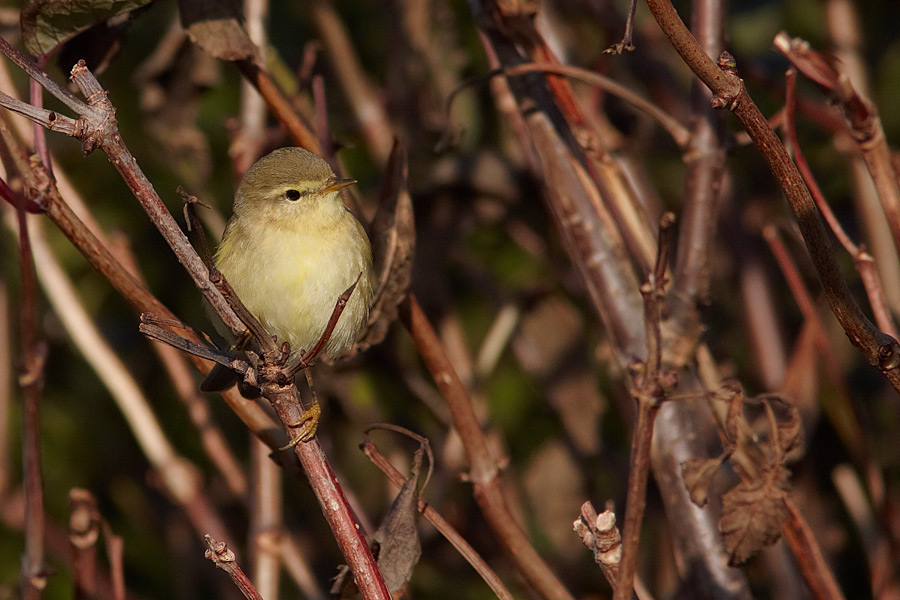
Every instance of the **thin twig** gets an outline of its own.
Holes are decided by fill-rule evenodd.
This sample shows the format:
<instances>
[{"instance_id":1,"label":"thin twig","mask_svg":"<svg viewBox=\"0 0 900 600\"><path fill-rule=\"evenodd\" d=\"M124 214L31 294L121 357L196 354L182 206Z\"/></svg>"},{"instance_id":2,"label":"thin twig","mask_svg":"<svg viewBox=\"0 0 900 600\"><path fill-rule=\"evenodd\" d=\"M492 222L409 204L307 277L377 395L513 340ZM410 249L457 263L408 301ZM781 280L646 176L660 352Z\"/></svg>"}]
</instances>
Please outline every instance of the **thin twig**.
<instances>
[{"instance_id":1,"label":"thin twig","mask_svg":"<svg viewBox=\"0 0 900 600\"><path fill-rule=\"evenodd\" d=\"M79 600L87 600L94 597L96 592L96 557L97 545L100 535L100 518L96 500L88 490L73 488L69 493L69 516L68 527L69 541L73 554L73 561L75 577L75 586L74 599Z\"/></svg>"},{"instance_id":2,"label":"thin twig","mask_svg":"<svg viewBox=\"0 0 900 600\"><path fill-rule=\"evenodd\" d=\"M661 357L660 302L664 293L674 217L673 213L664 213L659 219L659 239L656 263L641 291L644 301L645 325L647 345L647 361L633 360L632 381L629 387L629 392L637 403L637 419L632 437L631 458L622 541L622 556L613 596L614 600L626 600L631 597L633 590L639 537L646 500L647 481L651 462L651 447L655 417L667 395L676 387L677 377L674 372L663 370Z\"/></svg>"},{"instance_id":3,"label":"thin twig","mask_svg":"<svg viewBox=\"0 0 900 600\"><path fill-rule=\"evenodd\" d=\"M785 496L784 503L788 510L789 517L784 527L785 538L790 545L807 582L810 586L812 593L817 600L845 600L826 562L811 530L803 518L798 508L790 498Z\"/></svg>"},{"instance_id":4,"label":"thin twig","mask_svg":"<svg viewBox=\"0 0 900 600\"><path fill-rule=\"evenodd\" d=\"M259 594L254 585L242 570L236 559L234 552L229 549L226 543L217 541L211 535L205 535L204 537L208 548L205 552L205 557L212 561L216 567L225 571L231 578L234 583L244 596L249 600L263 600L263 597Z\"/></svg>"},{"instance_id":5,"label":"thin twig","mask_svg":"<svg viewBox=\"0 0 900 600\"><path fill-rule=\"evenodd\" d=\"M307 352L302 352L299 362L295 366L287 368L289 373L294 374L313 365L315 360L325 347L330 339L333 332L352 294L359 282L362 275L361 271L352 284L338 297L328 322L319 339L315 345Z\"/></svg>"},{"instance_id":6,"label":"thin twig","mask_svg":"<svg viewBox=\"0 0 900 600\"><path fill-rule=\"evenodd\" d=\"M796 132L795 115L796 70L792 67L786 74L786 113L785 130L794 160L818 207L829 226L848 253L852 256L863 281L876 322L881 330L897 339L898 335L889 311L878 277L873 258L852 241L843 228L831 209L815 179L800 147Z\"/></svg>"},{"instance_id":7,"label":"thin twig","mask_svg":"<svg viewBox=\"0 0 900 600\"><path fill-rule=\"evenodd\" d=\"M499 76L512 77L534 72L558 74L588 83L620 98L657 121L680 147L686 147L692 134L680 122L656 105L625 86L608 77L596 72L573 66L554 63L526 63L505 68L494 69L482 76L465 83L456 89L448 96L445 107L448 122L453 103L460 92L471 86Z\"/></svg>"},{"instance_id":8,"label":"thin twig","mask_svg":"<svg viewBox=\"0 0 900 600\"><path fill-rule=\"evenodd\" d=\"M46 584L47 573L44 561L44 534L45 528L41 465L40 420L41 401L47 348L38 337L37 320L37 286L33 253L28 231L28 221L23 202L18 201L15 213L18 227L19 265L21 281L20 312L22 365L18 380L23 394L22 419L22 454L25 497L25 552L21 558L20 577L22 596L25 600L39 599ZM33 199L38 194L29 194ZM27 171L23 176L31 177ZM29 183L36 185L33 179Z\"/></svg>"}]
</instances>

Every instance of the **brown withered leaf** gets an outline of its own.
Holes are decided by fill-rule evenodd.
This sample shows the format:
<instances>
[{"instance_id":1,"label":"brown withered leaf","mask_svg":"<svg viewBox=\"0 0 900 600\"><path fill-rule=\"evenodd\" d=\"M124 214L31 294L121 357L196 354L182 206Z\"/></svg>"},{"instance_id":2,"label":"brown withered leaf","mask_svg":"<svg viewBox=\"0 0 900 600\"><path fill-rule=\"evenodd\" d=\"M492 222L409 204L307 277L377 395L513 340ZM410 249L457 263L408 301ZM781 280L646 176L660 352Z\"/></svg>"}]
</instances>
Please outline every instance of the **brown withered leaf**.
<instances>
[{"instance_id":1,"label":"brown withered leaf","mask_svg":"<svg viewBox=\"0 0 900 600\"><path fill-rule=\"evenodd\" d=\"M232 61L250 59L256 57L256 48L242 25L241 9L239 3L234 0L179 0L179 6L182 23L192 42L215 58Z\"/></svg>"},{"instance_id":2,"label":"brown withered leaf","mask_svg":"<svg viewBox=\"0 0 900 600\"><path fill-rule=\"evenodd\" d=\"M410 579L414 568L421 556L421 547L417 527L419 491L418 486L422 463L426 448L422 444L414 455L411 475L404 483L376 532L372 535L371 548L390 595L394 596ZM359 597L358 591L349 568L344 566L340 569L329 592L342 600Z\"/></svg>"},{"instance_id":3,"label":"brown withered leaf","mask_svg":"<svg viewBox=\"0 0 900 600\"><path fill-rule=\"evenodd\" d=\"M728 409L724 429L725 438L722 443L726 452L730 453L735 450L738 440L738 433L739 423L743 418L743 405L745 398L741 384L734 380L729 380L722 383L721 389L716 392L716 399L728 403Z\"/></svg>"},{"instance_id":4,"label":"brown withered leaf","mask_svg":"<svg viewBox=\"0 0 900 600\"><path fill-rule=\"evenodd\" d=\"M387 176L377 211L370 228L375 264L375 271L378 275L374 302L370 313L366 332L357 345L358 349L364 350L382 341L386 335L390 325L397 317L398 307L409 291L416 242L415 225L411 197L408 190L408 172L407 149L403 142L396 139L387 168Z\"/></svg>"},{"instance_id":5,"label":"brown withered leaf","mask_svg":"<svg viewBox=\"0 0 900 600\"><path fill-rule=\"evenodd\" d=\"M723 455L713 459L693 458L681 463L682 476L687 490L692 500L697 506L702 507L707 505L710 483L727 455Z\"/></svg>"},{"instance_id":6,"label":"brown withered leaf","mask_svg":"<svg viewBox=\"0 0 900 600\"><path fill-rule=\"evenodd\" d=\"M418 508L418 492L417 488L419 472L421 464L421 453L417 453L412 476L406 481L392 504L381 525L372 537L377 546L373 553L377 555L377 563L388 590L391 594L400 589L410 580L414 568L421 556L421 547L417 528Z\"/></svg>"},{"instance_id":7,"label":"brown withered leaf","mask_svg":"<svg viewBox=\"0 0 900 600\"><path fill-rule=\"evenodd\" d=\"M47 53L70 38L94 25L117 15L131 11L147 4L152 0L28 0L22 8L20 15L20 21L24 46L31 54L37 56Z\"/></svg>"},{"instance_id":8,"label":"brown withered leaf","mask_svg":"<svg viewBox=\"0 0 900 600\"><path fill-rule=\"evenodd\" d=\"M777 454L783 458L792 450L800 446L803 441L803 431L799 412L794 403L784 396L777 394L768 394L759 396L766 404L766 409L771 422L774 423L772 433L773 442L777 443Z\"/></svg>"},{"instance_id":9,"label":"brown withered leaf","mask_svg":"<svg viewBox=\"0 0 900 600\"><path fill-rule=\"evenodd\" d=\"M788 485L789 472L781 463L773 466L761 475L760 479L754 482L742 482L722 496L723 512L718 526L724 537L725 547L730 556L729 564L735 566L743 563L754 554L764 547L772 544L780 538L788 513L784 500Z\"/></svg>"}]
</instances>

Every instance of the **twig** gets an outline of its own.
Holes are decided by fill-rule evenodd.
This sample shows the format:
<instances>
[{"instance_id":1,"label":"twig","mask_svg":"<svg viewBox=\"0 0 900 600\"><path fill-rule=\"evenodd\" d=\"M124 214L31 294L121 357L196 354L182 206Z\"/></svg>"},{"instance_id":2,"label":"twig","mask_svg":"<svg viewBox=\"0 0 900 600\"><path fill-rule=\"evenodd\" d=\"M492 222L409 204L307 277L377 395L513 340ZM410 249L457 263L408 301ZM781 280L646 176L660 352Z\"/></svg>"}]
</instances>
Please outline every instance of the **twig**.
<instances>
[{"instance_id":1,"label":"twig","mask_svg":"<svg viewBox=\"0 0 900 600\"><path fill-rule=\"evenodd\" d=\"M691 90L691 119L692 125L683 156L685 163L684 209L680 217L680 230L676 263L673 269L673 285L667 300L670 317L666 324L666 338L675 342L667 347L667 359L677 369L691 360L702 330L696 303L707 300L710 277L710 260L722 201L725 170L725 147L722 115L710 108L710 93L699 81L693 80ZM723 47L724 2L720 0L699 0L692 4L692 30L708 56L718 56Z\"/></svg>"},{"instance_id":2,"label":"twig","mask_svg":"<svg viewBox=\"0 0 900 600\"><path fill-rule=\"evenodd\" d=\"M654 104L618 82L599 73L573 66L554 63L526 63L505 68L494 69L483 76L469 81L457 88L448 96L445 105L447 128L446 135L449 130L450 116L453 103L460 92L471 86L499 76L511 77L537 72L563 75L595 86L622 99L658 122L680 147L686 147L692 135L679 121Z\"/></svg>"},{"instance_id":3,"label":"twig","mask_svg":"<svg viewBox=\"0 0 900 600\"><path fill-rule=\"evenodd\" d=\"M249 547L253 549L251 553L253 578L261 595L266 598L276 599L280 597L279 591L280 567L278 540L287 534L283 528L283 501L282 470L270 460L268 448L258 440L251 441L251 486Z\"/></svg>"},{"instance_id":4,"label":"twig","mask_svg":"<svg viewBox=\"0 0 900 600\"><path fill-rule=\"evenodd\" d=\"M87 490L74 487L69 493L69 518L68 527L69 541L73 554L73 561L75 577L75 586L74 599L79 600L87 600L94 597L96 590L95 574L96 570L96 556L97 544L100 534L100 517L95 497Z\"/></svg>"},{"instance_id":5,"label":"twig","mask_svg":"<svg viewBox=\"0 0 900 600\"><path fill-rule=\"evenodd\" d=\"M816 600L843 600L844 598L824 558L811 530L803 518L798 508L790 498L785 496L784 503L790 514L783 531L785 538L790 545L806 580Z\"/></svg>"},{"instance_id":6,"label":"twig","mask_svg":"<svg viewBox=\"0 0 900 600\"><path fill-rule=\"evenodd\" d=\"M328 600L329 596L322 590L315 575L299 545L290 536L281 536L278 541L278 548L281 561L286 573L292 578L303 595L310 600Z\"/></svg>"},{"instance_id":7,"label":"twig","mask_svg":"<svg viewBox=\"0 0 900 600\"><path fill-rule=\"evenodd\" d=\"M347 31L332 3L325 0L313 0L306 3L312 21L317 29L323 45L327 50L324 54L330 61L343 92L355 115L369 151L378 164L383 165L387 163L393 143L394 135L386 109L376 89L367 76L354 49Z\"/></svg>"},{"instance_id":8,"label":"twig","mask_svg":"<svg viewBox=\"0 0 900 600\"><path fill-rule=\"evenodd\" d=\"M37 327L37 285L35 277L35 268L24 203L20 200L16 205L16 216L18 228L19 266L21 281L20 316L22 343L22 362L18 382L23 394L22 419L22 453L25 496L25 552L21 559L20 578L22 597L26 600L39 599L46 584L47 573L44 561L44 534L45 528L41 465L40 426L41 397L47 348L39 339ZM23 176L30 177L26 171ZM34 198L38 194L29 194Z\"/></svg>"},{"instance_id":9,"label":"twig","mask_svg":"<svg viewBox=\"0 0 900 600\"><path fill-rule=\"evenodd\" d=\"M810 48L808 43L798 38L790 38L784 31L775 36L774 44L800 71L827 90L831 99L841 107L850 126L851 132L875 184L886 219L891 228L896 248L900 251L900 186L877 109L873 103L855 90L847 75L840 71L837 64Z\"/></svg>"},{"instance_id":10,"label":"twig","mask_svg":"<svg viewBox=\"0 0 900 600\"><path fill-rule=\"evenodd\" d=\"M622 553L621 537L615 519L615 513L608 509L598 515L591 502L587 501L582 505L579 518L573 522L574 529L586 547L592 550L595 562L599 565L610 586L614 588L617 583Z\"/></svg>"},{"instance_id":11,"label":"twig","mask_svg":"<svg viewBox=\"0 0 900 600\"><path fill-rule=\"evenodd\" d=\"M823 403L823 410L852 457L855 464L862 474L867 472L871 463L868 452L865 433L854 410L853 397L845 382L839 377L840 369L840 362L826 334L826 329L816 309L815 304L804 284L798 270L774 227L770 226L763 229L763 235L778 263L804 318L814 326L816 349L823 358L826 371L834 376L835 386L838 392L838 401Z\"/></svg>"},{"instance_id":12,"label":"twig","mask_svg":"<svg viewBox=\"0 0 900 600\"><path fill-rule=\"evenodd\" d=\"M648 281L641 288L644 304L647 357L646 361L634 360L632 366L632 381L629 387L629 392L637 403L637 420L632 438L631 457L622 544L622 556L613 596L614 600L627 600L632 595L640 530L646 501L646 489L651 460L651 447L655 417L666 397L676 387L677 379L675 372L663 370L661 355L660 304L666 284L665 274L668 264L674 215L665 212L659 219L659 237L657 259L653 272L649 274Z\"/></svg>"},{"instance_id":13,"label":"twig","mask_svg":"<svg viewBox=\"0 0 900 600\"><path fill-rule=\"evenodd\" d=\"M795 113L796 70L792 68L786 73L786 115L785 130L794 160L818 207L826 221L847 252L852 256L863 281L876 322L881 330L897 339L898 335L892 319L878 277L873 258L850 239L831 209L815 180L799 144L796 132L794 112Z\"/></svg>"},{"instance_id":14,"label":"twig","mask_svg":"<svg viewBox=\"0 0 900 600\"><path fill-rule=\"evenodd\" d=\"M208 548L205 552L205 557L212 561L216 567L225 571L231 578L234 583L244 596L249 600L263 600L263 598L258 592L253 584L243 571L237 562L234 552L229 549L226 543L217 541L209 535L205 535L204 538Z\"/></svg>"},{"instance_id":15,"label":"twig","mask_svg":"<svg viewBox=\"0 0 900 600\"><path fill-rule=\"evenodd\" d=\"M730 109L740 121L762 154L779 183L794 213L833 312L853 344L858 347L869 364L877 367L898 393L900 393L900 348L896 340L876 329L860 309L840 273L825 230L817 214L814 203L800 175L777 136L746 91L741 80L735 73L733 59L729 55L720 57L719 65L710 60L684 25L669 0L647 0L650 9L658 23L684 61L713 92L713 106Z\"/></svg>"},{"instance_id":16,"label":"twig","mask_svg":"<svg viewBox=\"0 0 900 600\"><path fill-rule=\"evenodd\" d=\"M104 524L103 530L110 570L110 586L112 589L112 596L113 600L125 600L126 596L126 590L124 572L124 542L122 538L114 534L109 526Z\"/></svg>"},{"instance_id":17,"label":"twig","mask_svg":"<svg viewBox=\"0 0 900 600\"><path fill-rule=\"evenodd\" d=\"M891 529L880 526L873 513L872 504L857 474L852 467L846 464L839 464L832 470L831 479L847 512L855 526L867 556L873 598L889 597L892 589L897 592L897 582L891 578L895 567L887 533Z\"/></svg>"},{"instance_id":18,"label":"twig","mask_svg":"<svg viewBox=\"0 0 900 600\"><path fill-rule=\"evenodd\" d=\"M611 54L620 54L624 51L632 51L636 48L633 43L633 35L635 14L636 12L637 0L630 0L628 12L626 19L625 31L622 40L614 44L605 50L604 53Z\"/></svg>"},{"instance_id":19,"label":"twig","mask_svg":"<svg viewBox=\"0 0 900 600\"><path fill-rule=\"evenodd\" d=\"M313 365L312 364L327 344L334 330L345 307L362 276L361 271L352 284L338 297L328 322L319 339L315 345L307 352L303 352L299 362L294 367L289 367L288 372L294 374Z\"/></svg>"},{"instance_id":20,"label":"twig","mask_svg":"<svg viewBox=\"0 0 900 600\"><path fill-rule=\"evenodd\" d=\"M315 136L297 114L289 102L275 84L265 70L254 61L248 60L236 61L236 64L245 78L256 88L265 101L270 111L288 132L296 144L317 154L321 154L321 149Z\"/></svg>"},{"instance_id":21,"label":"twig","mask_svg":"<svg viewBox=\"0 0 900 600\"><path fill-rule=\"evenodd\" d=\"M239 373L244 374L250 366L245 361L234 359L231 355L211 347L180 336L149 321L154 316L145 312L141 317L142 322L139 326L139 331L146 336L173 347L191 355L223 365Z\"/></svg>"}]
</instances>

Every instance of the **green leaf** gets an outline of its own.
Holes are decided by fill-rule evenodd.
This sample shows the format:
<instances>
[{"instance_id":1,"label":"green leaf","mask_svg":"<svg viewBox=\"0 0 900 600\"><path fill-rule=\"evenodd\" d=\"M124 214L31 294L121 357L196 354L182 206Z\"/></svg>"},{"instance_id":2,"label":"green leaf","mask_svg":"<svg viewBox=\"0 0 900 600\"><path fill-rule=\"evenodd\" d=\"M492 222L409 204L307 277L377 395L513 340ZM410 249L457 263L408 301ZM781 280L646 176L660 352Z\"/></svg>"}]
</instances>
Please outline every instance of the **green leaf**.
<instances>
[{"instance_id":1,"label":"green leaf","mask_svg":"<svg viewBox=\"0 0 900 600\"><path fill-rule=\"evenodd\" d=\"M98 23L117 15L134 10L150 3L153 0L27 0L20 17L23 41L26 48L32 55L39 56L47 53L79 33Z\"/></svg>"}]
</instances>

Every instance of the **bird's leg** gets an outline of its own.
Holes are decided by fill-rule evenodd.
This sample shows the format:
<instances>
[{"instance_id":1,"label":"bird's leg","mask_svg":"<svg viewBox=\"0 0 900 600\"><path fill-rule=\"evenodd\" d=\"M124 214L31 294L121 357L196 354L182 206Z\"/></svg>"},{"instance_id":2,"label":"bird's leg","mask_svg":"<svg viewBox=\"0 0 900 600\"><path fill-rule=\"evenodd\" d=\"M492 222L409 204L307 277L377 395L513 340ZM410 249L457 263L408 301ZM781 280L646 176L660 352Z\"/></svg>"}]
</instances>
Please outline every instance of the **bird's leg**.
<instances>
[{"instance_id":1,"label":"bird's leg","mask_svg":"<svg viewBox=\"0 0 900 600\"><path fill-rule=\"evenodd\" d=\"M290 443L279 450L284 450L292 448L302 442L306 442L310 440L315 436L321 414L321 408L318 402L316 393L310 369L306 368L304 372L312 398L312 403L310 407L304 410L299 421L291 424L285 424L289 428L301 427L301 430L298 436L292 439Z\"/></svg>"}]
</instances>

